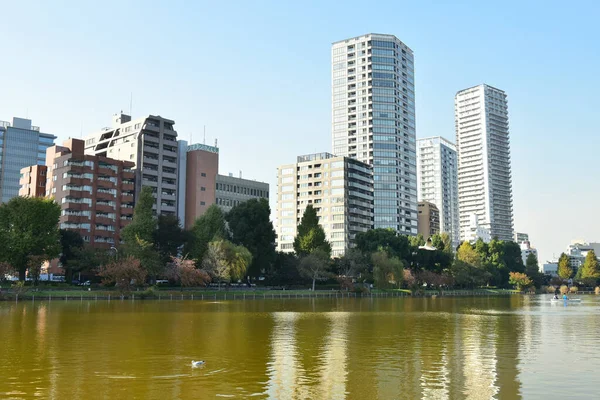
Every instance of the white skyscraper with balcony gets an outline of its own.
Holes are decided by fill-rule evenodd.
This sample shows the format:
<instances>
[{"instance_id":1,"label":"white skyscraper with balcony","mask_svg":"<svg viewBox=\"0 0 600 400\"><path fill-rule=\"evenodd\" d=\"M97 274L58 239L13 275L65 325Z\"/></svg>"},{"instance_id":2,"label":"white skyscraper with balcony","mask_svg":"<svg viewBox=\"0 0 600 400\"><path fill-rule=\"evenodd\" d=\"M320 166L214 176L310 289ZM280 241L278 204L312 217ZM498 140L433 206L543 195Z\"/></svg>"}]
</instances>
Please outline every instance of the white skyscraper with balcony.
<instances>
[{"instance_id":1,"label":"white skyscraper with balcony","mask_svg":"<svg viewBox=\"0 0 600 400\"><path fill-rule=\"evenodd\" d=\"M457 92L455 99L455 117L458 159L458 177L459 211L461 234L461 240L465 239L472 214L476 214L479 225L489 230L492 238L497 237L502 240L513 241L513 217L509 131L506 92L484 84Z\"/></svg>"},{"instance_id":2,"label":"white skyscraper with balcony","mask_svg":"<svg viewBox=\"0 0 600 400\"><path fill-rule=\"evenodd\" d=\"M458 206L458 183L457 168L458 164L455 144L439 136L417 140L417 168L418 200L433 203L438 207L440 214L440 231L449 233L455 248L459 244L460 237Z\"/></svg>"},{"instance_id":3,"label":"white skyscraper with balcony","mask_svg":"<svg viewBox=\"0 0 600 400\"><path fill-rule=\"evenodd\" d=\"M403 234L417 234L416 147L414 83L414 63L412 50L393 35L377 34L368 34L333 43L332 48L332 144L334 154L353 158L373 166L374 180L374 228L391 228Z\"/></svg>"}]
</instances>

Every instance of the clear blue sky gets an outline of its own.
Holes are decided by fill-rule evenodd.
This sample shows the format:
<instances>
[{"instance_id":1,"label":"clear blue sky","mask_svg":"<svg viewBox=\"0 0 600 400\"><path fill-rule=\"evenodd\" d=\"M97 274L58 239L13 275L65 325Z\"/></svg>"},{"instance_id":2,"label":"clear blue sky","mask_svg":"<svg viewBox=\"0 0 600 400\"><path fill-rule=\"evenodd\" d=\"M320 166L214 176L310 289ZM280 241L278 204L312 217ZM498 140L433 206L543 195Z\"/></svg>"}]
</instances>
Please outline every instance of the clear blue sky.
<instances>
[{"instance_id":1,"label":"clear blue sky","mask_svg":"<svg viewBox=\"0 0 600 400\"><path fill-rule=\"evenodd\" d=\"M485 82L508 92L511 135L515 229L529 233L543 260L559 254L573 237L600 241L598 168L600 91L600 49L599 6L597 2L512 1L498 2L429 2L423 1L345 2L343 6L324 1L222 2L65 1L61 2L0 0L0 40L3 52L0 67L0 121L16 116L29 116L34 124L62 139L84 135L109 125L112 113L129 110L130 95L133 91L133 115L157 114L174 119L181 138L202 141L203 124L207 126L207 143L218 139L221 152L221 173L242 171L245 178L269 181L274 196L276 165L295 161L295 155L330 150L330 43L369 32L395 34L415 52L417 137L441 135L454 141L453 96L458 90Z\"/></svg>"}]
</instances>

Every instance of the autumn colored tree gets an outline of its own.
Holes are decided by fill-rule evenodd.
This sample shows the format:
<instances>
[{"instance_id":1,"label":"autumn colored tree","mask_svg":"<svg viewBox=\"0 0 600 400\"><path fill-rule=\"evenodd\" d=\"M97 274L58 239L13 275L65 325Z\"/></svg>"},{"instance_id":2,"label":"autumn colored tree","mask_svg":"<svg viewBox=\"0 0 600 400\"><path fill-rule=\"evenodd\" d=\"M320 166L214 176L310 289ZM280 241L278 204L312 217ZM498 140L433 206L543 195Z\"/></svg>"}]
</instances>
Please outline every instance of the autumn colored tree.
<instances>
[{"instance_id":1,"label":"autumn colored tree","mask_svg":"<svg viewBox=\"0 0 600 400\"><path fill-rule=\"evenodd\" d=\"M521 290L524 288L531 286L533 282L531 280L526 274L518 272L510 272L509 275L509 283L512 285L516 286L517 290Z\"/></svg>"},{"instance_id":2,"label":"autumn colored tree","mask_svg":"<svg viewBox=\"0 0 600 400\"><path fill-rule=\"evenodd\" d=\"M194 261L179 257L173 257L172 260L167 269L167 278L177 283L182 287L204 286L211 280L210 275L205 271L201 269L197 269Z\"/></svg>"},{"instance_id":3,"label":"autumn colored tree","mask_svg":"<svg viewBox=\"0 0 600 400\"><path fill-rule=\"evenodd\" d=\"M130 256L129 256L108 263L100 267L97 272L102 279L102 283L105 285L114 285L123 296L129 294L134 286L140 286L144 284L148 272L142 267L140 261Z\"/></svg>"}]
</instances>

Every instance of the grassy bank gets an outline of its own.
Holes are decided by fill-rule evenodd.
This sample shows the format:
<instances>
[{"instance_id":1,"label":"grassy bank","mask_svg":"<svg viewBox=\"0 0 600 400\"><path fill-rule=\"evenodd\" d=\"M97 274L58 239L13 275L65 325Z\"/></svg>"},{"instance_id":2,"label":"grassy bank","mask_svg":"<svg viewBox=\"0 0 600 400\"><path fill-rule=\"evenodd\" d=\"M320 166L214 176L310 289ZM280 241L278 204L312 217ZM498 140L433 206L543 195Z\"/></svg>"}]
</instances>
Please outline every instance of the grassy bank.
<instances>
[{"instance_id":1,"label":"grassy bank","mask_svg":"<svg viewBox=\"0 0 600 400\"><path fill-rule=\"evenodd\" d=\"M369 292L358 292L334 290L330 289L326 290L275 290L266 288L221 290L198 288L187 288L183 290L179 288L150 288L152 289L133 291L126 297L130 299L190 300L201 300L218 299L225 300L306 298L310 297L319 298L350 297L404 297L409 296L422 297L487 296L510 295L521 293L515 290L497 289L449 290L440 292L429 290L413 292L407 289L383 290L374 289ZM26 300L68 300L85 299L104 300L121 298L121 293L116 290L101 288L71 287L55 288L45 288L32 288L18 295L19 299ZM17 293L4 289L0 296L1 300L16 300Z\"/></svg>"}]
</instances>

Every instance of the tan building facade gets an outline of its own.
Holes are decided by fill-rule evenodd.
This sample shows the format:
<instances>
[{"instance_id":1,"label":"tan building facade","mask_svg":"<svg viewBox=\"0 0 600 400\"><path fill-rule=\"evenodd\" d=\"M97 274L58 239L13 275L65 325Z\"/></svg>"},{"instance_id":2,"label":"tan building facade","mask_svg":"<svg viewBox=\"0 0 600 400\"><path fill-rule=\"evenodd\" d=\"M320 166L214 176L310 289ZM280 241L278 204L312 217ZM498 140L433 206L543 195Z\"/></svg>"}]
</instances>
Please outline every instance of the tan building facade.
<instances>
[{"instance_id":1,"label":"tan building facade","mask_svg":"<svg viewBox=\"0 0 600 400\"><path fill-rule=\"evenodd\" d=\"M333 257L340 257L350 248L357 233L373 229L374 221L374 193L373 170L371 166L355 159L326 153L319 153L298 157L296 164L283 165L278 168L276 222L277 245L278 251L293 252L293 243L297 228L306 208L310 204L316 209L320 222L331 245Z\"/></svg>"},{"instance_id":2,"label":"tan building facade","mask_svg":"<svg viewBox=\"0 0 600 400\"><path fill-rule=\"evenodd\" d=\"M215 203L225 212L229 212L235 206L252 199L260 199L262 198L269 199L269 183L256 181L230 175L222 175L218 174L216 180L216 196Z\"/></svg>"},{"instance_id":3,"label":"tan building facade","mask_svg":"<svg viewBox=\"0 0 600 400\"><path fill-rule=\"evenodd\" d=\"M191 229L196 219L202 215L216 200L216 181L218 172L219 154L217 147L200 144L195 144L187 147L186 171L185 210L185 217L184 228L187 230Z\"/></svg>"},{"instance_id":4,"label":"tan building facade","mask_svg":"<svg viewBox=\"0 0 600 400\"><path fill-rule=\"evenodd\" d=\"M36 165L30 166L21 169L19 196L26 197L44 197L46 190L46 181L47 167L44 165Z\"/></svg>"},{"instance_id":5,"label":"tan building facade","mask_svg":"<svg viewBox=\"0 0 600 400\"><path fill-rule=\"evenodd\" d=\"M418 233L422 235L426 240L432 236L440 232L440 214L439 210L435 204L426 201L422 201L418 203Z\"/></svg>"}]
</instances>

